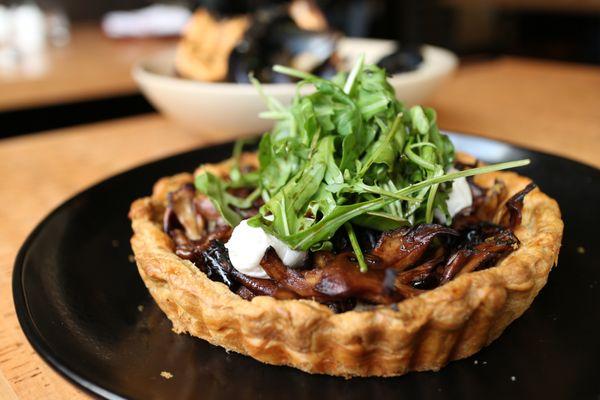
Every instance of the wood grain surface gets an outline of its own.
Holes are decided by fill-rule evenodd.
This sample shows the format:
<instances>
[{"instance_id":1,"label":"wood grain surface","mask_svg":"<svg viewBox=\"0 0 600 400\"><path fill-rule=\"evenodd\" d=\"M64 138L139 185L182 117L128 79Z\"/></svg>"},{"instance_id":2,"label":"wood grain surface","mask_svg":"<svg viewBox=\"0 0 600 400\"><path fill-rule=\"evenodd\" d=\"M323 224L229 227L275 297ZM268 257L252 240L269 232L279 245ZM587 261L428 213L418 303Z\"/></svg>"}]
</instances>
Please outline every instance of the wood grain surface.
<instances>
[{"instance_id":1,"label":"wood grain surface","mask_svg":"<svg viewBox=\"0 0 600 400\"><path fill-rule=\"evenodd\" d=\"M565 156L600 167L600 67L510 58L503 58L495 61L472 64L462 67L457 74L444 85L429 102L437 110L440 126L446 129L479 134L551 153Z\"/></svg>"},{"instance_id":2,"label":"wood grain surface","mask_svg":"<svg viewBox=\"0 0 600 400\"><path fill-rule=\"evenodd\" d=\"M1 228L0 233L0 315L4 321L0 325L0 399L77 399L88 397L51 370L33 351L20 329L14 311L11 293L11 275L13 260L25 237L44 216L64 200L89 185L113 174L144 162L198 146L231 139L218 134L202 137L193 136L158 115L147 115L3 140L0 144L0 186L6 205L0 209ZM428 103L438 109L439 123L443 128L477 133L576 159L600 168L600 68L507 58L462 67L438 92Z\"/></svg>"},{"instance_id":3,"label":"wood grain surface","mask_svg":"<svg viewBox=\"0 0 600 400\"><path fill-rule=\"evenodd\" d=\"M131 67L136 60L162 50L172 47L175 39L154 39L116 40L105 37L102 33L99 26L95 24L75 25L72 31L72 40L66 47L49 48L43 53L27 59L14 68L0 67L0 111L42 106L89 99L94 99L136 93L138 89L131 76Z\"/></svg>"}]
</instances>

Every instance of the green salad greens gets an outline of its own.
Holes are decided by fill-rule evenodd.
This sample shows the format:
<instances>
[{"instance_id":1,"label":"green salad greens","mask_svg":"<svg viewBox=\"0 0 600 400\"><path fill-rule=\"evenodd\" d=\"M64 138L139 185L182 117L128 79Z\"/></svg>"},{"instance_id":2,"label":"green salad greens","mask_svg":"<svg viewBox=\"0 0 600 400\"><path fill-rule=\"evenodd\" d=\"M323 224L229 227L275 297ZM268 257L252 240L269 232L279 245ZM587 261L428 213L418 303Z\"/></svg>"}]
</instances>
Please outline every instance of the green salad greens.
<instances>
[{"instance_id":1,"label":"green salad greens","mask_svg":"<svg viewBox=\"0 0 600 400\"><path fill-rule=\"evenodd\" d=\"M274 98L264 96L270 111L262 113L261 117L277 120L273 129L263 135L258 146L259 170L243 173L238 164L244 143L238 142L234 149L234 161L229 179L223 180L207 172L196 177L196 188L207 195L230 225L235 226L243 219L236 210L248 208L260 197L264 202L258 214L247 221L250 225L262 228L295 249L316 251L331 248L330 238L340 229L345 228L362 270L367 269L354 230L357 225L378 230L390 230L401 226L433 222L434 210L439 210L451 222L446 206L452 179L529 164L527 159L449 173L456 152L448 137L438 130L435 110L418 106L408 108L398 101L383 69L373 65L365 65L361 57L349 73L340 73L331 80L326 80L307 73L276 65L274 70L300 79L292 105L286 108ZM234 188L252 189L246 198L235 197L229 192ZM309 94L301 94L308 84L315 89ZM258 91L262 93L260 85L253 79Z\"/></svg>"}]
</instances>

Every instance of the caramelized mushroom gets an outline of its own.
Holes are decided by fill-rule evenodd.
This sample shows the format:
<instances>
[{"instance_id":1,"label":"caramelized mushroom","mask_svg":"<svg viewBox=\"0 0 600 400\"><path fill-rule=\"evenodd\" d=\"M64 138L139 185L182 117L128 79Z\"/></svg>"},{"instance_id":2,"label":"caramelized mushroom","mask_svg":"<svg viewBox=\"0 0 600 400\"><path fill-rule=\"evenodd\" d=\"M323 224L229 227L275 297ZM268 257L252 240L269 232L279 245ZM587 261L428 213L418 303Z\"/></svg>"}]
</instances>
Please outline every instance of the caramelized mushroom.
<instances>
[{"instance_id":1,"label":"caramelized mushroom","mask_svg":"<svg viewBox=\"0 0 600 400\"><path fill-rule=\"evenodd\" d=\"M461 237L455 246L456 250L452 253L442 271L441 275L440 284L445 283L454 278L455 276L474 271L492 263L495 263L518 247L519 241L511 231L498 225L487 222L481 222L461 232Z\"/></svg>"},{"instance_id":2,"label":"caramelized mushroom","mask_svg":"<svg viewBox=\"0 0 600 400\"><path fill-rule=\"evenodd\" d=\"M522 215L523 202L526 195L536 188L536 184L532 182L528 184L525 188L514 195L506 202L502 212L499 218L499 224L509 229L513 229L521 223Z\"/></svg>"},{"instance_id":3,"label":"caramelized mushroom","mask_svg":"<svg viewBox=\"0 0 600 400\"><path fill-rule=\"evenodd\" d=\"M410 285L418 289L428 289L438 284L437 279L435 279L434 274L436 269L444 260L444 249L440 247L434 256L434 257L424 262L420 265L411 269L404 271L398 275L395 281L396 284Z\"/></svg>"},{"instance_id":4,"label":"caramelized mushroom","mask_svg":"<svg viewBox=\"0 0 600 400\"><path fill-rule=\"evenodd\" d=\"M322 267L309 270L294 270L285 266L271 247L261 261L261 265L268 275L288 290L294 291L301 297L312 298L322 301L355 298L363 299L378 304L388 304L416 294L416 290L401 284L395 286L388 291L384 285L385 272L381 270L370 270L365 273L360 272L358 265L353 253L342 253L330 258L330 262Z\"/></svg>"},{"instance_id":5,"label":"caramelized mushroom","mask_svg":"<svg viewBox=\"0 0 600 400\"><path fill-rule=\"evenodd\" d=\"M199 240L189 240L181 229L174 229L169 232L169 235L174 242L175 246L175 254L182 258L189 260L195 263L203 263L203 252L209 247L211 242L217 240L223 242L228 240L231 234L231 228L221 226L216 230L206 235Z\"/></svg>"},{"instance_id":6,"label":"caramelized mushroom","mask_svg":"<svg viewBox=\"0 0 600 400\"><path fill-rule=\"evenodd\" d=\"M415 264L423 255L428 248L435 237L441 235L448 235L455 236L459 234L453 229L437 224L422 224L415 227L409 228L400 228L396 230L384 233L371 253L381 259L384 266L401 271Z\"/></svg>"},{"instance_id":7,"label":"caramelized mushroom","mask_svg":"<svg viewBox=\"0 0 600 400\"><path fill-rule=\"evenodd\" d=\"M167 199L167 207L163 221L163 228L167 233L177 227L183 228L187 237L191 240L199 240L202 236L204 232L204 219L196 212L194 204L195 189L192 184L186 184L179 189L168 194Z\"/></svg>"}]
</instances>

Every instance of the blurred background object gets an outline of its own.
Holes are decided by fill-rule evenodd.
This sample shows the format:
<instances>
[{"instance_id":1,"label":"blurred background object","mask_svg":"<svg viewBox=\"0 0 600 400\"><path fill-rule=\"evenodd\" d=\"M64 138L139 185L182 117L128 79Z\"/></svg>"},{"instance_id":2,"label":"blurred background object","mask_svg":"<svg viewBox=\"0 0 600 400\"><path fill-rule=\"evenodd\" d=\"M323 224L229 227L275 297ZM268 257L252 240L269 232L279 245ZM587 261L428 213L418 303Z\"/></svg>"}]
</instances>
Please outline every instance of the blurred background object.
<instances>
[{"instance_id":1,"label":"blurred background object","mask_svg":"<svg viewBox=\"0 0 600 400\"><path fill-rule=\"evenodd\" d=\"M154 4L141 9L129 11L111 11L104 15L102 19L102 25L103 31L108 37L115 38L123 38L130 37L134 38L172 36L176 36L180 34L191 15L190 10L186 7L178 5Z\"/></svg>"},{"instance_id":2,"label":"blurred background object","mask_svg":"<svg viewBox=\"0 0 600 400\"><path fill-rule=\"evenodd\" d=\"M184 37L178 44L175 59L176 74L181 77L206 82L217 82L222 81L250 84L250 73L262 83L291 83L298 79L273 71L272 65L280 64L322 77L332 77L337 71L345 69L341 59L336 51L338 41L342 35L337 31L330 29L324 16L312 0L295 0L291 2L279 4L268 4L252 10L229 12L199 7L185 29Z\"/></svg>"},{"instance_id":3,"label":"blurred background object","mask_svg":"<svg viewBox=\"0 0 600 400\"><path fill-rule=\"evenodd\" d=\"M600 62L600 2L593 0L426 0L421 1L373 0L316 0L317 4L325 11L329 24L351 36L386 38L397 38L398 30L418 28L424 42L449 48L461 55L484 54L515 54L582 62ZM86 21L98 21L109 12L134 10L160 3L147 0L54 0L54 4L60 4L65 13L75 23ZM190 0L177 3L165 3L171 7L184 6L191 10L201 6L215 10L231 12L242 12L267 3L282 3L276 0ZM407 3L419 8L419 18L408 26L400 13ZM43 8L48 1L39 0Z\"/></svg>"},{"instance_id":4,"label":"blurred background object","mask_svg":"<svg viewBox=\"0 0 600 400\"><path fill-rule=\"evenodd\" d=\"M46 38L46 23L44 14L37 4L33 1L23 1L11 7L11 14L12 42L16 50L25 57L30 54L42 52L44 50Z\"/></svg>"},{"instance_id":5,"label":"blurred background object","mask_svg":"<svg viewBox=\"0 0 600 400\"><path fill-rule=\"evenodd\" d=\"M3 128L0 137L86 122L152 111L152 107L140 96L129 70L134 61L162 49L172 48L178 41L177 36L191 13L199 7L224 15L246 13L263 6L285 4L283 0L190 0L184 1L116 0L0 0L0 124ZM388 68L411 68L421 63L418 47L424 43L446 48L459 55L463 64L492 60L501 56L514 56L594 64L600 64L600 3L595 0L422 0L312 0L298 5L290 12L310 17L298 25L303 29L323 29L323 25L345 36L391 39L399 42L398 52L380 62ZM325 19L311 12L311 4L318 6L323 12Z\"/></svg>"},{"instance_id":6,"label":"blurred background object","mask_svg":"<svg viewBox=\"0 0 600 400\"><path fill-rule=\"evenodd\" d=\"M217 131L224 135L252 135L269 129L274 123L273 118L257 118L267 108L263 94L272 95L283 105L289 104L297 91L296 82L311 75L327 79L346 79L338 73L348 73L361 58L368 64L379 64L384 66L397 98L409 106L425 101L456 68L458 58L448 50L428 45L422 41L420 3L413 1L402 2L390 9L398 18L399 29L394 40L349 37L342 31L330 26L324 13L315 0L292 0L288 1L266 2L252 1L233 3L221 2L209 3L196 9L187 24L174 52L168 52L142 59L134 66L133 74L141 89L156 109L195 135L205 136ZM284 66L289 71L274 68L275 65ZM233 119L224 109L236 113ZM235 3L235 8L223 7ZM260 81L260 92L255 86Z\"/></svg>"},{"instance_id":7,"label":"blurred background object","mask_svg":"<svg viewBox=\"0 0 600 400\"><path fill-rule=\"evenodd\" d=\"M0 6L0 77L22 76L27 79L34 79L43 75L47 69L46 49L47 45L63 45L67 43L69 38L68 21L65 14L51 2L47 4L53 7L43 10L38 3L32 0L5 0Z\"/></svg>"},{"instance_id":8,"label":"blurred background object","mask_svg":"<svg viewBox=\"0 0 600 400\"><path fill-rule=\"evenodd\" d=\"M45 3L46 27L46 31L48 42L51 46L59 47L66 46L70 41L70 22L66 12L59 1L61 0L46 0Z\"/></svg>"}]
</instances>

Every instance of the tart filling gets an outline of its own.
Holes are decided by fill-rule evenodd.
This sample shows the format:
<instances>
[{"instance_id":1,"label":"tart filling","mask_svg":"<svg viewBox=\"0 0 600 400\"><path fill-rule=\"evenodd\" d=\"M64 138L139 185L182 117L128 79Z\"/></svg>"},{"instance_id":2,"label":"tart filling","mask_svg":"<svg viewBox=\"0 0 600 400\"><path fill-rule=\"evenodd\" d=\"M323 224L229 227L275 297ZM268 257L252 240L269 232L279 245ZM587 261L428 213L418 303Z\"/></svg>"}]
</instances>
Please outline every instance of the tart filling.
<instances>
[{"instance_id":1,"label":"tart filling","mask_svg":"<svg viewBox=\"0 0 600 400\"><path fill-rule=\"evenodd\" d=\"M493 266L509 254L519 248L520 243L513 231L520 222L524 197L536 187L531 183L509 198L504 183L500 180L486 190L469 178L466 182L471 204L459 210L455 215L450 226L434 223L403 227L383 232L357 226L355 234L369 270L361 272L349 238L338 231L332 238L332 249L313 252L301 252L291 249L280 240L258 228L252 228L245 219L234 229L226 223L219 212L206 196L187 184L169 193L163 220L163 230L175 242L175 254L192 262L212 280L225 283L231 291L248 300L256 296L271 296L278 299L311 299L326 305L336 312L342 312L362 306L396 303L440 286L461 275ZM262 202L258 201L243 211L245 216L257 215ZM248 190L238 190L231 194L246 195ZM223 179L229 179L225 168L222 172ZM233 262L231 255L232 248L238 263ZM254 154L246 154L246 159L254 159ZM245 241L246 248L236 248ZM245 168L251 171L252 163Z\"/></svg>"}]
</instances>

